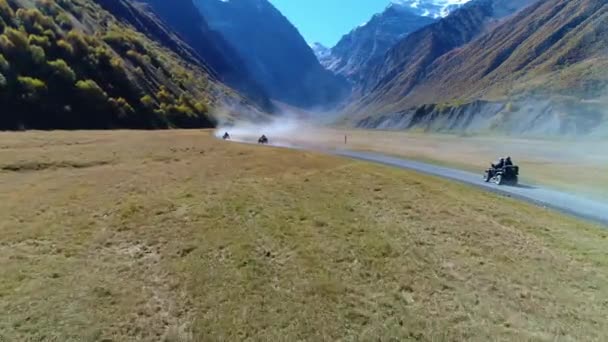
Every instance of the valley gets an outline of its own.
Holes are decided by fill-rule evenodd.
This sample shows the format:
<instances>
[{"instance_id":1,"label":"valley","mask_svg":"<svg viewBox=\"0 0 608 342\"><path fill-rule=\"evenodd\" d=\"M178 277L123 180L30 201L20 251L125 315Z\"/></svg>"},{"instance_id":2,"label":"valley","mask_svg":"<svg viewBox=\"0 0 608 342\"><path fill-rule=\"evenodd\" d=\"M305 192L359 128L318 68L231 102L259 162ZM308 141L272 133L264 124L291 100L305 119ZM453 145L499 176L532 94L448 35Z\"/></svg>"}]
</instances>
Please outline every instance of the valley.
<instances>
[{"instance_id":1,"label":"valley","mask_svg":"<svg viewBox=\"0 0 608 342\"><path fill-rule=\"evenodd\" d=\"M333 0L0 0L0 342L9 341L372 341L602 341L608 334L608 230L608 3L604 0L399 0L348 2ZM521 184L508 187L482 182L482 173L498 158L509 156L520 166ZM514 169L497 167L496 174Z\"/></svg>"},{"instance_id":2,"label":"valley","mask_svg":"<svg viewBox=\"0 0 608 342\"><path fill-rule=\"evenodd\" d=\"M421 174L315 153L228 143L214 139L210 131L169 131L33 132L0 134L0 233L0 275L0 338L7 340L90 340L195 341L213 339L337 339L450 339L489 340L553 339L600 340L608 328L603 320L607 290L606 232L598 227L522 203Z\"/></svg>"}]
</instances>

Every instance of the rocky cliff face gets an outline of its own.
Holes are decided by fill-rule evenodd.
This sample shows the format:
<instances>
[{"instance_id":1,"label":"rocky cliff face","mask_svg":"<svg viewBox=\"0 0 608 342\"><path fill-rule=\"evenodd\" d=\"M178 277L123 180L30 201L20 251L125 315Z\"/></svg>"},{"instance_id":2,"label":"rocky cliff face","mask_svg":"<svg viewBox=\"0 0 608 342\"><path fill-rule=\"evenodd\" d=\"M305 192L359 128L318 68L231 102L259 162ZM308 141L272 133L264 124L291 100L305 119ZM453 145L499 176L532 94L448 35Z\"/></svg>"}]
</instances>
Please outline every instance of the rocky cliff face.
<instances>
[{"instance_id":1,"label":"rocky cliff face","mask_svg":"<svg viewBox=\"0 0 608 342\"><path fill-rule=\"evenodd\" d=\"M446 16L463 5L469 2L471 0L391 0L392 4L407 8L413 13L417 15L439 19Z\"/></svg>"},{"instance_id":2,"label":"rocky cliff face","mask_svg":"<svg viewBox=\"0 0 608 342\"><path fill-rule=\"evenodd\" d=\"M509 135L560 136L566 135L573 136L591 135L604 136L608 133L608 123L604 118L608 112L603 105L596 103L582 103L575 101L554 100L543 98L530 98L513 102L495 102L478 100L467 104L457 105L424 105L393 113L377 116L364 118L355 123L357 128L392 130L408 130L462 134L496 133Z\"/></svg>"},{"instance_id":3,"label":"rocky cliff face","mask_svg":"<svg viewBox=\"0 0 608 342\"><path fill-rule=\"evenodd\" d=\"M461 129L486 130L492 127L514 133L561 134L597 134L604 130L608 105L608 56L606 52L608 45L608 3L602 0L543 0L535 3L515 15L496 23L486 32L467 44L444 54L422 69L417 78L411 77L400 79L400 89L395 89L397 96L392 100L389 88L379 86L387 91L372 90L377 96L368 108L376 108L375 113L391 113L384 115L373 115L366 111L365 117L356 120L359 126L384 128L393 127L406 129L423 125L430 129ZM512 12L514 3L495 4L491 9L502 14ZM472 103L469 105L450 105L455 103ZM479 102L481 98L492 102ZM440 105L424 105L433 102Z\"/></svg>"},{"instance_id":4,"label":"rocky cliff face","mask_svg":"<svg viewBox=\"0 0 608 342\"><path fill-rule=\"evenodd\" d=\"M198 9L191 0L175 0L171 1L161 0L137 0L138 2L146 4L173 30L195 51L197 57L208 66L211 71L218 79L259 103L268 111L273 110L268 94L259 83L255 81L246 64L237 51L223 38L221 34L211 29L203 16L199 13ZM109 0L101 0L107 2L113 2Z\"/></svg>"},{"instance_id":5,"label":"rocky cliff face","mask_svg":"<svg viewBox=\"0 0 608 342\"><path fill-rule=\"evenodd\" d=\"M349 87L345 80L334 75L322 67L311 49L293 25L275 8L266 0L233 0L229 1L211 0L196 0L196 4L212 29L221 33L230 44L239 52L254 77L270 94L275 99L295 106L308 107L328 106L337 103L349 93Z\"/></svg>"},{"instance_id":6,"label":"rocky cliff face","mask_svg":"<svg viewBox=\"0 0 608 342\"><path fill-rule=\"evenodd\" d=\"M331 54L320 59L322 64L334 73L342 75L357 83L364 75L360 73L364 66L370 63L380 63L386 52L400 40L411 33L434 22L435 19L414 13L412 8L408 5L391 4L385 11L372 17L370 21L347 34L331 50Z\"/></svg>"},{"instance_id":7,"label":"rocky cliff face","mask_svg":"<svg viewBox=\"0 0 608 342\"><path fill-rule=\"evenodd\" d=\"M317 42L312 44L310 46L314 53L317 58L320 61L330 56L331 52L331 50L322 44Z\"/></svg>"},{"instance_id":8,"label":"rocky cliff face","mask_svg":"<svg viewBox=\"0 0 608 342\"><path fill-rule=\"evenodd\" d=\"M427 70L434 62L442 56L461 47L477 38L498 21L535 2L534 0L475 0L465 5L448 16L407 36L389 50L382 60L375 63L369 63L362 72L357 94L362 96L354 105L355 110L370 110L377 111L385 107L390 107L394 104L398 103L411 92L413 88L428 77Z\"/></svg>"},{"instance_id":9,"label":"rocky cliff face","mask_svg":"<svg viewBox=\"0 0 608 342\"><path fill-rule=\"evenodd\" d=\"M460 99L520 97L530 93L544 93L547 97L554 96L576 97L580 99L591 99L602 95L602 91L608 88L608 75L601 70L608 70L608 19L608 3L601 0L569 0L565 1L541 1L506 21L466 46L441 57L427 69L427 76L402 100L412 103L426 103L433 101Z\"/></svg>"}]
</instances>

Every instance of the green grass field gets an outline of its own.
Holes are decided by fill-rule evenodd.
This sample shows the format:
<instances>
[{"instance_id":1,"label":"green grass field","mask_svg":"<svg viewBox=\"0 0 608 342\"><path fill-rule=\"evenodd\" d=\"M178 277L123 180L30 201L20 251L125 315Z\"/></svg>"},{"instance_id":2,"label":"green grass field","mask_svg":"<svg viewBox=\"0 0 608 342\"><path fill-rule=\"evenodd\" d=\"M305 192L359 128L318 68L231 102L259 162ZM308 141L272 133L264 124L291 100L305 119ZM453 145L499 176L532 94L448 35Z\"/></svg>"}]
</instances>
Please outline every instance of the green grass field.
<instances>
[{"instance_id":1,"label":"green grass field","mask_svg":"<svg viewBox=\"0 0 608 342\"><path fill-rule=\"evenodd\" d=\"M313 153L220 142L205 131L2 133L0 142L0 341L83 341L360 340L487 341L491 340L602 341L608 334L608 231L561 215L443 180L406 171Z\"/></svg>"}]
</instances>

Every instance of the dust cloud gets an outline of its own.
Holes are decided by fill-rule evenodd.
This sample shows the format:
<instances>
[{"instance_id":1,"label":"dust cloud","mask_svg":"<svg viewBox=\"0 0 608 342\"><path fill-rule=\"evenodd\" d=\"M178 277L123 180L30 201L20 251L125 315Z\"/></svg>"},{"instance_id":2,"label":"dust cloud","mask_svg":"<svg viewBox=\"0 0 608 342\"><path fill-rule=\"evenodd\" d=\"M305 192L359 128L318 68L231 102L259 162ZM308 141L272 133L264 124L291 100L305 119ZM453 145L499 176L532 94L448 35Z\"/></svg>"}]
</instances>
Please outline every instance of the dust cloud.
<instances>
[{"instance_id":1,"label":"dust cloud","mask_svg":"<svg viewBox=\"0 0 608 342\"><path fill-rule=\"evenodd\" d=\"M221 139L226 132L230 135L230 140L245 143L257 143L259 138L264 134L269 140L269 144L273 146L288 147L292 148L301 147L311 147L308 143L314 141L316 132L322 128L311 122L295 115L289 114L284 114L275 117L269 118L255 122L248 120L243 120L230 122L220 123L214 134L217 138Z\"/></svg>"}]
</instances>

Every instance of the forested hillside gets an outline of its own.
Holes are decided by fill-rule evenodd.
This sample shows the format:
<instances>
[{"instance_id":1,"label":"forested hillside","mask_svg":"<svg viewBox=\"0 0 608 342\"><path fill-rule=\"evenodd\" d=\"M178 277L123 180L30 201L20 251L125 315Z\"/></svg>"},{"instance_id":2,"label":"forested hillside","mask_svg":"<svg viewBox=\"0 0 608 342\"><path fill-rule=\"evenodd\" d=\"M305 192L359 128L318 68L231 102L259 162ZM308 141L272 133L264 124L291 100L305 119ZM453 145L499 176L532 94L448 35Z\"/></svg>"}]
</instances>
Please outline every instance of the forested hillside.
<instances>
[{"instance_id":1,"label":"forested hillside","mask_svg":"<svg viewBox=\"0 0 608 342\"><path fill-rule=\"evenodd\" d=\"M130 18L120 20L91 0L0 0L0 103L2 107L0 117L0 129L41 129L62 128L67 129L120 128L210 127L214 125L214 119L210 114L210 107L221 101L244 102L237 94L215 81L210 70L189 53L187 45L168 32L159 21L149 20L145 24L150 32L162 32L174 42L174 47L159 43L153 35L136 30L132 22L141 22L148 18L135 6L127 1L113 1L116 9L129 14Z\"/></svg>"}]
</instances>

